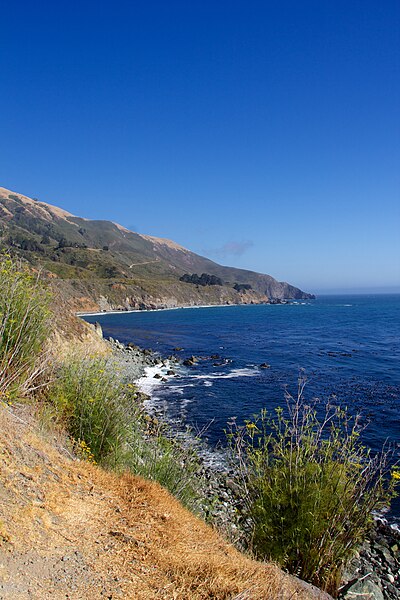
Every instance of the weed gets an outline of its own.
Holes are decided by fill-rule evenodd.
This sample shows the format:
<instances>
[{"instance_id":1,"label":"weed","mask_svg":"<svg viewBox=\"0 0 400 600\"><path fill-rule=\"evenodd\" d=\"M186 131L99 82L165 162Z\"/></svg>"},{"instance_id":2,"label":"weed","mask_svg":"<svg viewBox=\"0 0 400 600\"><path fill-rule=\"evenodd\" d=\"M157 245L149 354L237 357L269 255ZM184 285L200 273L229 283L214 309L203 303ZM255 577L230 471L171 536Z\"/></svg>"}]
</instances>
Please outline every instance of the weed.
<instances>
[{"instance_id":1,"label":"weed","mask_svg":"<svg viewBox=\"0 0 400 600\"><path fill-rule=\"evenodd\" d=\"M298 398L287 397L287 413L279 407L272 418L265 410L253 420L240 427L233 422L228 436L233 455L238 465L238 478L251 528L250 546L258 557L276 561L290 572L334 594L337 590L341 570L365 536L372 522L371 512L387 505L395 493L396 475L390 477L389 451L374 455L360 442L361 425L359 417L352 418L346 410L327 404L321 420L317 416L317 403L307 404L303 397L304 384L300 381Z\"/></svg>"},{"instance_id":2,"label":"weed","mask_svg":"<svg viewBox=\"0 0 400 600\"><path fill-rule=\"evenodd\" d=\"M128 445L127 464L133 472L146 478L157 482L167 489L185 506L195 512L200 512L205 500L201 492L203 480L199 474L199 461L195 449L190 446L184 446L169 436L164 427L159 425L149 433L144 433L143 421L137 420L136 425L132 430Z\"/></svg>"}]
</instances>

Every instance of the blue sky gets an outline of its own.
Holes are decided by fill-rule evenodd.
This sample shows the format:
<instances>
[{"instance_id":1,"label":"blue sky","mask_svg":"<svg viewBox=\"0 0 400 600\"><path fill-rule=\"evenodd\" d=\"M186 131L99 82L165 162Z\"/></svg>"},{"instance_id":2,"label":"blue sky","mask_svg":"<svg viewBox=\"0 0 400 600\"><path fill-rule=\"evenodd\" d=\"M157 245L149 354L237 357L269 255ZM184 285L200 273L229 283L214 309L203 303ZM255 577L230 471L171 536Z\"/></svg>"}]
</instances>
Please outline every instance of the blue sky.
<instances>
[{"instance_id":1,"label":"blue sky","mask_svg":"<svg viewBox=\"0 0 400 600\"><path fill-rule=\"evenodd\" d=\"M81 2L15 2L3 4L0 46L0 185L60 206L81 216L114 220L142 233L171 238L191 249L222 263L266 272L310 291L400 290L400 3L396 0L300 0L229 1L221 0Z\"/></svg>"}]
</instances>

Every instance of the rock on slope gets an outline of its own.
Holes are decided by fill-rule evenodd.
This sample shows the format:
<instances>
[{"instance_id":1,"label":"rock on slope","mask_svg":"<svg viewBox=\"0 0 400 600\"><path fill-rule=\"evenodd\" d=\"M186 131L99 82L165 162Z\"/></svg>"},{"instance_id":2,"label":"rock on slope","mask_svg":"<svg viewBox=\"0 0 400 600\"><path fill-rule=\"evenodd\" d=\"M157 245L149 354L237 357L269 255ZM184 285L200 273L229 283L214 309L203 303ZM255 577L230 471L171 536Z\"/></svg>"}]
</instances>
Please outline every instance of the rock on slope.
<instances>
[{"instance_id":1,"label":"rock on slope","mask_svg":"<svg viewBox=\"0 0 400 600\"><path fill-rule=\"evenodd\" d=\"M130 600L147 600L155 598L186 600L242 598L250 600L329 599L328 595L280 571L276 566L255 562L237 552L214 531L186 510L158 485L129 475L119 477L71 457L60 439L43 439L28 408L0 408L0 598L4 600L40 600L108 598Z\"/></svg>"}]
</instances>

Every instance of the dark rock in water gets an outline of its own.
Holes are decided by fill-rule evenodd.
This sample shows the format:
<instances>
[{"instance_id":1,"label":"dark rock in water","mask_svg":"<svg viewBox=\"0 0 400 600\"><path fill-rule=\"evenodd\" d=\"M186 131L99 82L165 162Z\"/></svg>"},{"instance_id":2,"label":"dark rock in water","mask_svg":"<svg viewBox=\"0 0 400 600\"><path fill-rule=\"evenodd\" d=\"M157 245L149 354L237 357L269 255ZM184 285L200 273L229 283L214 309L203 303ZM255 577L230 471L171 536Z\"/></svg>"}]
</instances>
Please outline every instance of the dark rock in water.
<instances>
[{"instance_id":1,"label":"dark rock in water","mask_svg":"<svg viewBox=\"0 0 400 600\"><path fill-rule=\"evenodd\" d=\"M219 354L214 354L210 356L210 359L213 360L217 360L221 358Z\"/></svg>"},{"instance_id":2,"label":"dark rock in water","mask_svg":"<svg viewBox=\"0 0 400 600\"><path fill-rule=\"evenodd\" d=\"M176 374L175 371L171 370L168 370L166 374L166 375L170 376L174 376Z\"/></svg>"},{"instance_id":3,"label":"dark rock in water","mask_svg":"<svg viewBox=\"0 0 400 600\"><path fill-rule=\"evenodd\" d=\"M272 298L269 300L269 304L288 304L288 301L284 299L276 298Z\"/></svg>"},{"instance_id":4,"label":"dark rock in water","mask_svg":"<svg viewBox=\"0 0 400 600\"><path fill-rule=\"evenodd\" d=\"M199 358L194 356L191 356L183 361L183 365L186 366L193 366L198 362Z\"/></svg>"},{"instance_id":5,"label":"dark rock in water","mask_svg":"<svg viewBox=\"0 0 400 600\"><path fill-rule=\"evenodd\" d=\"M162 379L162 376L158 373L157 372L154 376L154 378L158 379Z\"/></svg>"},{"instance_id":6,"label":"dark rock in water","mask_svg":"<svg viewBox=\"0 0 400 600\"><path fill-rule=\"evenodd\" d=\"M181 360L177 358L177 357L173 355L168 355L170 356L167 356L168 361L175 363L179 363L180 361Z\"/></svg>"},{"instance_id":7,"label":"dark rock in water","mask_svg":"<svg viewBox=\"0 0 400 600\"><path fill-rule=\"evenodd\" d=\"M183 350L183 348L181 347L176 347L172 349L174 352L179 352Z\"/></svg>"},{"instance_id":8,"label":"dark rock in water","mask_svg":"<svg viewBox=\"0 0 400 600\"><path fill-rule=\"evenodd\" d=\"M270 367L271 366L267 363L263 363L259 365L260 368L265 369L269 369Z\"/></svg>"}]
</instances>

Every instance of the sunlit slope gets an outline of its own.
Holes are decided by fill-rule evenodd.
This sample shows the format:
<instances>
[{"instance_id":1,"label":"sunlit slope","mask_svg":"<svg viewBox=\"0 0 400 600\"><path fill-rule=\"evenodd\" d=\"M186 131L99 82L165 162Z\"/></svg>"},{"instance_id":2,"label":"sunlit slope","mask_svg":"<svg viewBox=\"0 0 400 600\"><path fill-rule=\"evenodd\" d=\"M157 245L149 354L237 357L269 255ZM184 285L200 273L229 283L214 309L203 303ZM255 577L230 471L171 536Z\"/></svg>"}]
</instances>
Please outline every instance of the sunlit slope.
<instances>
[{"instance_id":1,"label":"sunlit slope","mask_svg":"<svg viewBox=\"0 0 400 600\"><path fill-rule=\"evenodd\" d=\"M98 220L89 220L74 216L60 208L33 199L0 187L0 217L1 221L0 238L3 247L24 258L34 265L40 265L55 277L69 282L95 282L99 289L90 294L94 302L102 294L108 301L110 285L115 297L110 303L132 305L130 298L134 298L140 303L146 295L148 301L153 296L156 304L163 303L162 297L168 299L167 304L230 303L264 302L268 299L297 298L306 298L310 295L287 283L278 281L267 275L220 265L204 257L198 255L170 240L138 234L110 221ZM182 274L212 274L220 279L222 285L200 287L179 281ZM245 284L250 289L237 291L233 288L234 284ZM123 285L126 289L120 289L119 295L114 285Z\"/></svg>"}]
</instances>

